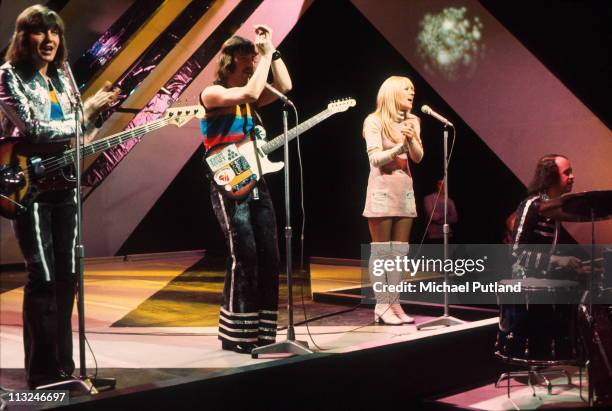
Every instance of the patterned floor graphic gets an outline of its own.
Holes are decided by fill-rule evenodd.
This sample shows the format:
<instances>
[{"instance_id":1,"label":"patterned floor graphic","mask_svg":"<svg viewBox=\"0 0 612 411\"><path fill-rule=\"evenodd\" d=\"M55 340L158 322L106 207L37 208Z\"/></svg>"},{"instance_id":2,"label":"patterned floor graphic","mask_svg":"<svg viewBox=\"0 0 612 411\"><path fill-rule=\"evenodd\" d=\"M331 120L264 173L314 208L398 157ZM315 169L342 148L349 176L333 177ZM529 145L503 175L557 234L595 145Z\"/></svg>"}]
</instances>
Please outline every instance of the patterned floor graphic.
<instances>
[{"instance_id":1,"label":"patterned floor graphic","mask_svg":"<svg viewBox=\"0 0 612 411\"><path fill-rule=\"evenodd\" d=\"M219 308L221 303L224 277L224 260L207 257L201 260L171 281L163 288L144 301L136 308L111 326L115 327L196 327L217 325ZM294 321L299 322L317 316L341 311L349 308L336 305L315 303L311 300L308 282L296 275L294 279L293 293L294 297ZM365 325L373 320L372 309L360 308L346 314L317 320L315 325ZM287 295L286 276L281 275L279 302L279 324L283 325L287 323L286 309ZM305 297L302 305L302 293Z\"/></svg>"}]
</instances>

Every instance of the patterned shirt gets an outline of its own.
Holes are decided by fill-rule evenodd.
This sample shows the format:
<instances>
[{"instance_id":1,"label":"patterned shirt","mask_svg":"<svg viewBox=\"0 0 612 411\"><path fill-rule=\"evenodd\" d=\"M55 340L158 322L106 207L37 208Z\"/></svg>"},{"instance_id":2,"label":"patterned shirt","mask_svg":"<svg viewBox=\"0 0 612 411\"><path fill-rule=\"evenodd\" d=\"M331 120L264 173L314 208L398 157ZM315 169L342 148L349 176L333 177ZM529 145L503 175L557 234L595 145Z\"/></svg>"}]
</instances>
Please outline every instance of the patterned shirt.
<instances>
[{"instance_id":1,"label":"patterned shirt","mask_svg":"<svg viewBox=\"0 0 612 411\"><path fill-rule=\"evenodd\" d=\"M515 277L541 276L545 275L549 267L552 246L555 236L555 221L540 214L539 210L542 203L548 199L546 195L540 194L529 197L520 204L516 212L516 218L513 235L513 239L512 256L515 262L514 267Z\"/></svg>"}]
</instances>

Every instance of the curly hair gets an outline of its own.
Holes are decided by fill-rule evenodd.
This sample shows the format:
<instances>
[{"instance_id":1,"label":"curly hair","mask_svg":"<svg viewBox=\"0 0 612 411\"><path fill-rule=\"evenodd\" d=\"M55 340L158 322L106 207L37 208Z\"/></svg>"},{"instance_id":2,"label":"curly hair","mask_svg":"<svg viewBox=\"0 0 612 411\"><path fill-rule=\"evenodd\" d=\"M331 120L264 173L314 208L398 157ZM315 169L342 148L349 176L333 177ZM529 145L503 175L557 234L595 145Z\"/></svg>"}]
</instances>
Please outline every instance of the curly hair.
<instances>
[{"instance_id":1,"label":"curly hair","mask_svg":"<svg viewBox=\"0 0 612 411\"><path fill-rule=\"evenodd\" d=\"M234 58L237 54L242 55L256 54L257 52L254 43L249 40L239 36L233 36L225 41L222 47L218 65L216 82L222 84L226 84L228 77L235 70Z\"/></svg>"},{"instance_id":2,"label":"curly hair","mask_svg":"<svg viewBox=\"0 0 612 411\"><path fill-rule=\"evenodd\" d=\"M29 34L40 31L56 30L59 32L60 42L54 61L56 66L64 62L67 57L67 49L64 35L65 29L64 23L60 16L54 11L42 5L34 5L25 9L16 19L15 30L12 37L5 56L5 61L15 64L32 61L32 57L29 42Z\"/></svg>"},{"instance_id":3,"label":"curly hair","mask_svg":"<svg viewBox=\"0 0 612 411\"><path fill-rule=\"evenodd\" d=\"M559 154L547 154L539 159L532 179L528 186L528 194L530 195L544 192L554 185L559 183L560 179L559 173L559 169L555 161L557 157L568 159L566 156Z\"/></svg>"}]
</instances>

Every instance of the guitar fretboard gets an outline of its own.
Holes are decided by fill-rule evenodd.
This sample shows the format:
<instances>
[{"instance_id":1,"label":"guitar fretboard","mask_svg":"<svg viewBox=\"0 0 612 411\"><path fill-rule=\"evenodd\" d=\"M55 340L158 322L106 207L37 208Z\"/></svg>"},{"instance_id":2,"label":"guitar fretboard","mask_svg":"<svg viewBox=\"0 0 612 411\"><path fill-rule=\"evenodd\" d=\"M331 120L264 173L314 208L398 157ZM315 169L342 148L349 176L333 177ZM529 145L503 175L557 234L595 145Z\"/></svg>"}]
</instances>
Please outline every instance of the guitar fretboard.
<instances>
[{"instance_id":1,"label":"guitar fretboard","mask_svg":"<svg viewBox=\"0 0 612 411\"><path fill-rule=\"evenodd\" d=\"M327 109L296 126L288 131L288 140L290 141L294 139L298 134L301 134L327 118L335 113ZM261 147L262 152L266 155L279 148L283 146L285 142L284 134L281 134L268 142Z\"/></svg>"},{"instance_id":2,"label":"guitar fretboard","mask_svg":"<svg viewBox=\"0 0 612 411\"><path fill-rule=\"evenodd\" d=\"M127 130L89 144L81 148L81 157L87 157L125 142L131 139L140 137L150 132L163 127L168 124L169 120L164 118L129 130ZM74 163L76 160L76 150L72 149L65 152L60 156L53 157L46 159L43 163L46 172L52 172Z\"/></svg>"}]
</instances>

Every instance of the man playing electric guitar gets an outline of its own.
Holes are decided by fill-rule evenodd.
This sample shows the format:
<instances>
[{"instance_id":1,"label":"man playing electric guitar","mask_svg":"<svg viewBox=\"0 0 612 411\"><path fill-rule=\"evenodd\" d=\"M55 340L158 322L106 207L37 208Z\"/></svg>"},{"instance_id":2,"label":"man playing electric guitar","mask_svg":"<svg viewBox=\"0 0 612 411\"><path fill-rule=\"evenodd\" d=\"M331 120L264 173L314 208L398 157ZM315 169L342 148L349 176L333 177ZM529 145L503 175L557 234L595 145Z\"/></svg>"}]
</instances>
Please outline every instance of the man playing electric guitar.
<instances>
[{"instance_id":1,"label":"man playing electric guitar","mask_svg":"<svg viewBox=\"0 0 612 411\"><path fill-rule=\"evenodd\" d=\"M247 194L238 200L227 196L211 181L211 199L214 211L226 239L230 256L228 261L224 290L224 299L220 312L219 335L223 349L249 354L254 347L275 342L277 321L279 258L275 215L272 202L265 182L262 177ZM264 88L270 68L274 77L273 86L284 93L291 89L291 79L279 52L275 50L271 40L273 31L265 25L255 25L255 43L235 35L225 42L221 51L216 82L201 92L201 101L207 113L201 124L204 145L207 151L226 144L246 142L253 138L253 131L259 120L255 109L276 100L275 96Z\"/></svg>"}]
</instances>

